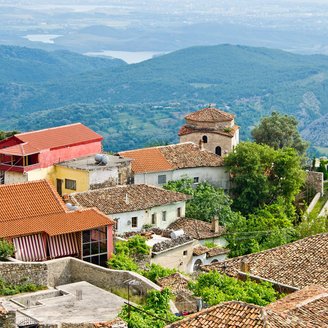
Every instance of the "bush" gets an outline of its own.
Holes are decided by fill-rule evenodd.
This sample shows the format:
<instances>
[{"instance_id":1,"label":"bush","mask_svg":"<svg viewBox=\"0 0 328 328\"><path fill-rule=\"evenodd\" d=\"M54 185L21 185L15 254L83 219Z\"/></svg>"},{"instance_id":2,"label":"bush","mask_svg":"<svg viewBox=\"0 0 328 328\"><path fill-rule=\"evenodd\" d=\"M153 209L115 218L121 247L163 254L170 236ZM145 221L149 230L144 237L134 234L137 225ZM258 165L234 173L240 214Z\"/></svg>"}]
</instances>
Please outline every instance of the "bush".
<instances>
[{"instance_id":1,"label":"bush","mask_svg":"<svg viewBox=\"0 0 328 328\"><path fill-rule=\"evenodd\" d=\"M3 239L1 240L0 241L0 260L4 260L14 255L14 245L11 243Z\"/></svg>"},{"instance_id":2,"label":"bush","mask_svg":"<svg viewBox=\"0 0 328 328\"><path fill-rule=\"evenodd\" d=\"M210 272L199 275L196 282L190 282L190 288L196 296L200 296L205 302L211 306L227 301L236 300L263 306L268 304L283 296L284 295L277 293L269 282L263 282L257 283L250 280L243 281L221 274L215 270Z\"/></svg>"},{"instance_id":3,"label":"bush","mask_svg":"<svg viewBox=\"0 0 328 328\"><path fill-rule=\"evenodd\" d=\"M0 279L0 296L4 296L17 294L25 292L33 292L39 290L46 289L46 287L45 286L41 286L30 283L16 284L18 285L11 284L7 282L2 279Z\"/></svg>"},{"instance_id":4,"label":"bush","mask_svg":"<svg viewBox=\"0 0 328 328\"><path fill-rule=\"evenodd\" d=\"M156 264L152 263L154 264L149 265L146 270L143 271L142 274L144 276L150 280L156 283L159 278L167 277L168 276L178 271L174 269L165 268L160 265Z\"/></svg>"},{"instance_id":5,"label":"bush","mask_svg":"<svg viewBox=\"0 0 328 328\"><path fill-rule=\"evenodd\" d=\"M108 260L107 264L109 268L119 270L125 270L138 272L138 266L136 262L130 257L127 255L123 253L119 253L121 254L113 254L111 258Z\"/></svg>"}]
</instances>

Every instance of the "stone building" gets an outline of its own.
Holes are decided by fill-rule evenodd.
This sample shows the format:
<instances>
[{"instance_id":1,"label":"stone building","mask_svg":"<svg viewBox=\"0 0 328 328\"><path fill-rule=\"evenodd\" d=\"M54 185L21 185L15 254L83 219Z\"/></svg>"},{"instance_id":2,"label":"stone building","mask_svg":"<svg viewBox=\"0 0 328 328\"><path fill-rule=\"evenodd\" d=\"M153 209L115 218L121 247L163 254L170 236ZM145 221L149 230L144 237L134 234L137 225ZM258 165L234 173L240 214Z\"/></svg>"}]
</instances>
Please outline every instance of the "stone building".
<instances>
[{"instance_id":1,"label":"stone building","mask_svg":"<svg viewBox=\"0 0 328 328\"><path fill-rule=\"evenodd\" d=\"M234 115L225 112L212 107L208 107L187 115L185 118L186 124L181 127L178 134L180 137L180 143L191 142L202 145L207 150L220 156L223 156L234 148L239 142L239 127L234 122Z\"/></svg>"}]
</instances>

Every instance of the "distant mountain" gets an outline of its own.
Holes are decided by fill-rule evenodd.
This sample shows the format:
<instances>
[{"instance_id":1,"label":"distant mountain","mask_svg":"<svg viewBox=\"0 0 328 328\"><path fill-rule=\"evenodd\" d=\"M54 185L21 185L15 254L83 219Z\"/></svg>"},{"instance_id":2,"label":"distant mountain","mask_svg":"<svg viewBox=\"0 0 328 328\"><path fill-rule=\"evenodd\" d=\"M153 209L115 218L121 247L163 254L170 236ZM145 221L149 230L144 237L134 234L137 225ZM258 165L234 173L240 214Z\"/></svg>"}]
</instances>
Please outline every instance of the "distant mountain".
<instances>
[{"instance_id":1,"label":"distant mountain","mask_svg":"<svg viewBox=\"0 0 328 328\"><path fill-rule=\"evenodd\" d=\"M311 136L311 124L316 120L328 123L328 57L321 55L304 56L273 49L226 45L187 48L137 64L95 69L81 74L60 74L45 81L35 77L27 83L23 82L13 83L4 81L0 85L0 128L32 129L72 122L81 121L104 134L106 148L111 150L128 149L159 141L177 141L177 131L183 120L183 115L209 103L215 103L220 107L237 115L236 120L241 127L242 139L249 138L251 128L264 116L275 110L296 116L300 122L300 130L309 131L304 135L316 145L328 146L324 138ZM92 62L96 58L86 58ZM34 61L33 57L25 62Z\"/></svg>"},{"instance_id":2,"label":"distant mountain","mask_svg":"<svg viewBox=\"0 0 328 328\"><path fill-rule=\"evenodd\" d=\"M38 49L34 49L14 46L0 46L0 83L23 82L39 82L66 77L96 70L105 70L124 65L127 64L121 60L89 57L66 51L57 51L49 52Z\"/></svg>"}]
</instances>

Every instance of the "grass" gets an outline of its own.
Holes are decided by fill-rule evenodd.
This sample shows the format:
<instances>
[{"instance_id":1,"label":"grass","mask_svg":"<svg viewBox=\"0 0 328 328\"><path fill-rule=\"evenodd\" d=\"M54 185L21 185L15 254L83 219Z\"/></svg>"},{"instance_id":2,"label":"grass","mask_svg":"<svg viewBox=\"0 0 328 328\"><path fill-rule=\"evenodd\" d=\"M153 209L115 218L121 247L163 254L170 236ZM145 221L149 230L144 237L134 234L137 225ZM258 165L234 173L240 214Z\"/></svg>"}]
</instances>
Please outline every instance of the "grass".
<instances>
[{"instance_id":1,"label":"grass","mask_svg":"<svg viewBox=\"0 0 328 328\"><path fill-rule=\"evenodd\" d=\"M147 302L146 301L145 295L134 295L130 288L130 295L129 297L130 301L139 305L143 305ZM109 291L114 294L118 296L127 300L128 300L128 289L126 288L111 288Z\"/></svg>"},{"instance_id":2,"label":"grass","mask_svg":"<svg viewBox=\"0 0 328 328\"><path fill-rule=\"evenodd\" d=\"M27 292L35 292L35 291L47 289L47 287L45 286L36 285L31 283L13 284L7 282L1 279L0 280L0 296L14 295L17 294Z\"/></svg>"},{"instance_id":3,"label":"grass","mask_svg":"<svg viewBox=\"0 0 328 328\"><path fill-rule=\"evenodd\" d=\"M324 184L324 195L320 198L315 206L311 212L310 215L312 218L316 218L319 214L325 204L328 200L328 183L327 180Z\"/></svg>"}]
</instances>

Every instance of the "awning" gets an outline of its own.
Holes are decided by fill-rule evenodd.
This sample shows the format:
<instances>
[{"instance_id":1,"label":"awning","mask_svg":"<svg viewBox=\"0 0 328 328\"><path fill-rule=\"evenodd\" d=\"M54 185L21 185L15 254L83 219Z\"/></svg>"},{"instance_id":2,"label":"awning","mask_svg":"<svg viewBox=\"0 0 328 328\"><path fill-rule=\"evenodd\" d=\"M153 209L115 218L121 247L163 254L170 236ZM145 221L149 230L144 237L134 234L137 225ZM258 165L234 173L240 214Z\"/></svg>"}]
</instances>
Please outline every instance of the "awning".
<instances>
[{"instance_id":1,"label":"awning","mask_svg":"<svg viewBox=\"0 0 328 328\"><path fill-rule=\"evenodd\" d=\"M56 258L71 255L77 255L79 252L79 246L76 233L67 233L69 234L64 234L60 235L52 236L48 238L48 246L50 257L51 258Z\"/></svg>"},{"instance_id":2,"label":"awning","mask_svg":"<svg viewBox=\"0 0 328 328\"><path fill-rule=\"evenodd\" d=\"M33 235L25 236L13 238L13 242L15 249L15 255L16 259L24 261L41 261L46 260L46 251L44 242L42 234L35 234Z\"/></svg>"}]
</instances>

